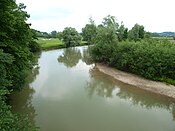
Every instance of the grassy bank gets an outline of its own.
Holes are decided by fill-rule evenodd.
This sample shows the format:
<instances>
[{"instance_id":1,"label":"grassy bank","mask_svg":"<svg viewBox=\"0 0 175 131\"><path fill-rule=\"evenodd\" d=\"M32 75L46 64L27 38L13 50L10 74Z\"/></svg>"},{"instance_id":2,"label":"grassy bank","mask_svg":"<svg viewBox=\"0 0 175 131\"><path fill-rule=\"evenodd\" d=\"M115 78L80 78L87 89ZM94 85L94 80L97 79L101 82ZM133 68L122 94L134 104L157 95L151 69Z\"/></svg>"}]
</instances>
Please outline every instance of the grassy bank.
<instances>
[{"instance_id":1,"label":"grassy bank","mask_svg":"<svg viewBox=\"0 0 175 131\"><path fill-rule=\"evenodd\" d=\"M57 38L52 38L48 39L42 38L38 38L37 42L41 45L42 50L47 50L58 49L65 48L65 46L63 42ZM86 41L82 41L80 45L80 46L87 45L87 42Z\"/></svg>"}]
</instances>

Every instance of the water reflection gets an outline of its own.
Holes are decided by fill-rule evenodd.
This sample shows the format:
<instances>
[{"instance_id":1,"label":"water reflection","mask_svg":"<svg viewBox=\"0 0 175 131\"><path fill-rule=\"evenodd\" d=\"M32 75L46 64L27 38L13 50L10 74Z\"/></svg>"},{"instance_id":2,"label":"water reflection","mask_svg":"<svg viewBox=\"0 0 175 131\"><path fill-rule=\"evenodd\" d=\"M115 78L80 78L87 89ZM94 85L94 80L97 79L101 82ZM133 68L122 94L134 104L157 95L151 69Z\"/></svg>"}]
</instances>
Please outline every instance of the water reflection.
<instances>
[{"instance_id":1,"label":"water reflection","mask_svg":"<svg viewBox=\"0 0 175 131\"><path fill-rule=\"evenodd\" d=\"M77 65L77 64L81 58L82 57L81 54L80 50L74 47L72 48L68 48L64 49L63 55L59 56L58 61L59 62L63 63L67 68L71 68Z\"/></svg>"},{"instance_id":2,"label":"water reflection","mask_svg":"<svg viewBox=\"0 0 175 131\"><path fill-rule=\"evenodd\" d=\"M111 97L113 96L112 93L115 88L115 84L108 79L107 79L105 75L101 75L100 73L102 72L98 72L96 68L92 68L94 69L90 69L89 71L91 79L88 83L87 81L87 86L85 88L88 92L89 96L92 97L94 93L98 94L99 96L106 97Z\"/></svg>"},{"instance_id":3,"label":"water reflection","mask_svg":"<svg viewBox=\"0 0 175 131\"><path fill-rule=\"evenodd\" d=\"M28 117L34 127L36 127L35 120L36 114L35 109L32 103L33 93L34 95L35 91L32 87L31 89L29 82L30 83L36 79L36 77L39 73L39 67L35 67L37 68L33 69L31 73L28 77L24 86L24 87L21 91L17 91L13 93L10 97L11 101L10 100L10 105L12 105L12 110L15 112L20 112L20 114L21 114Z\"/></svg>"},{"instance_id":4,"label":"water reflection","mask_svg":"<svg viewBox=\"0 0 175 131\"><path fill-rule=\"evenodd\" d=\"M175 101L171 99L167 98L163 96L152 93L142 90L130 85L126 84L123 83L113 79L113 78L101 72L96 68L95 67L89 71L91 79L87 82L87 86L85 88L88 93L89 97L92 97L95 93L100 96L110 98L115 97L115 96L120 98L121 99L127 100L131 102L132 102L133 105L139 105L145 108L149 109L158 108L162 108L168 110L172 113L173 119L174 121L175 119Z\"/></svg>"},{"instance_id":5,"label":"water reflection","mask_svg":"<svg viewBox=\"0 0 175 131\"><path fill-rule=\"evenodd\" d=\"M89 48L85 49L84 48L82 55L82 61L86 63L88 65L94 64L93 63L93 62L90 56L89 52Z\"/></svg>"}]
</instances>

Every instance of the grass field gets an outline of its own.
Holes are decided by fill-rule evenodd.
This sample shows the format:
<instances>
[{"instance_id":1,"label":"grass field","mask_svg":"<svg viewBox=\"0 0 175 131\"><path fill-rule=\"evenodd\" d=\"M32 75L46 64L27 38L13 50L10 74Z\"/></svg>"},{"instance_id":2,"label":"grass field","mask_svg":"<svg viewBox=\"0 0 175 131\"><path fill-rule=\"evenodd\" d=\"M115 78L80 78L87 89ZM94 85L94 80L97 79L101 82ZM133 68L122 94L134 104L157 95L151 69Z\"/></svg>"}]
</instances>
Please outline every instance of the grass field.
<instances>
[{"instance_id":1,"label":"grass field","mask_svg":"<svg viewBox=\"0 0 175 131\"><path fill-rule=\"evenodd\" d=\"M168 40L174 43L175 43L175 41L173 37L153 37L151 38L163 40Z\"/></svg>"},{"instance_id":2,"label":"grass field","mask_svg":"<svg viewBox=\"0 0 175 131\"><path fill-rule=\"evenodd\" d=\"M40 44L42 49L44 50L55 49L64 48L64 43L60 40L56 38L44 39L46 38L38 38L37 42Z\"/></svg>"},{"instance_id":3,"label":"grass field","mask_svg":"<svg viewBox=\"0 0 175 131\"><path fill-rule=\"evenodd\" d=\"M51 38L47 39L43 38L38 38L37 42L42 46L40 47L44 50L48 50L55 49L65 48L65 46L63 42L57 38ZM87 42L86 41L82 41L80 46L87 45Z\"/></svg>"}]
</instances>

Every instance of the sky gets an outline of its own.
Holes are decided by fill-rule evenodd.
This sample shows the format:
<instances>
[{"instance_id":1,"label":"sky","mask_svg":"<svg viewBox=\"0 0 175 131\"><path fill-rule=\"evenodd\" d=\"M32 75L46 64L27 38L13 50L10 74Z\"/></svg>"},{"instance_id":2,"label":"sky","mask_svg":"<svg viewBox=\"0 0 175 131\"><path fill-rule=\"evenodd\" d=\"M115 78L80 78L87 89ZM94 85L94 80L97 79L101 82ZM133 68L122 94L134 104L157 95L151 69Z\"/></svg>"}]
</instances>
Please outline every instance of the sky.
<instances>
[{"instance_id":1,"label":"sky","mask_svg":"<svg viewBox=\"0 0 175 131\"><path fill-rule=\"evenodd\" d=\"M30 16L27 22L32 24L31 27L37 30L46 32L50 32L54 30L58 31L62 31L66 27L72 27L77 29L77 31L81 32L81 29L89 22L89 18L92 17L96 24L97 25L101 23L104 17L111 15L116 17L119 24L123 20L124 25L130 29L137 23L144 26L146 31L155 32L159 32L170 31L175 32L175 19L174 15L175 9L174 4L175 6L175 0L15 0L19 3L23 3L27 6L26 10Z\"/></svg>"}]
</instances>

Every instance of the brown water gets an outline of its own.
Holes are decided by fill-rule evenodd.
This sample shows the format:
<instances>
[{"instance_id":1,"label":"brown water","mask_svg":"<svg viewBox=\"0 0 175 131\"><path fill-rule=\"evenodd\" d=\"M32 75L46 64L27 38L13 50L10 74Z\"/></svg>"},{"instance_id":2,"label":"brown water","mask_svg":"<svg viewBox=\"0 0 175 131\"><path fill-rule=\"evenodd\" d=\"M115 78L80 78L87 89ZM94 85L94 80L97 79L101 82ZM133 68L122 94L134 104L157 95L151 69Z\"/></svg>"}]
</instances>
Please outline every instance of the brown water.
<instances>
[{"instance_id":1,"label":"brown water","mask_svg":"<svg viewBox=\"0 0 175 131\"><path fill-rule=\"evenodd\" d=\"M57 50L42 52L41 56L39 59L39 63L40 69L36 69L29 85L26 82L26 88L20 92L17 93L12 96L13 101L11 103L13 106L13 111L21 113L28 114L33 124L39 127L41 131L175 131L175 101L170 99L141 90L129 85L120 82L100 72L95 68L95 64L92 64L88 59L87 46L67 49Z\"/></svg>"}]
</instances>

